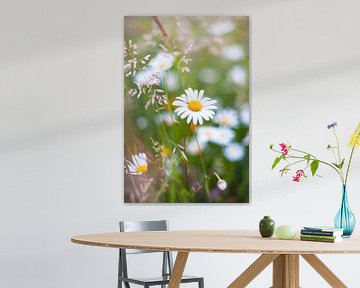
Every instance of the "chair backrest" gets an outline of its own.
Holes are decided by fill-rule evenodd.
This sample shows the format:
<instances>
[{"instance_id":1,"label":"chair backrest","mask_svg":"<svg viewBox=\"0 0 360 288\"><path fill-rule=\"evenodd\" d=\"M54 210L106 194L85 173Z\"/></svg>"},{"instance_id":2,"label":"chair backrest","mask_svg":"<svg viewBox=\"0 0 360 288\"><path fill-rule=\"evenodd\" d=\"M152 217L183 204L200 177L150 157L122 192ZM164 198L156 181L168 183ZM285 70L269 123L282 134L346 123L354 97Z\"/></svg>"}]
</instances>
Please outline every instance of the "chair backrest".
<instances>
[{"instance_id":1,"label":"chair backrest","mask_svg":"<svg viewBox=\"0 0 360 288\"><path fill-rule=\"evenodd\" d=\"M157 220L155 221L121 221L119 222L120 228L120 232L132 232L151 231L167 231L169 228L168 221L166 220ZM126 249L126 254L130 254L151 253L155 253L160 251L141 250L131 249L130 249Z\"/></svg>"},{"instance_id":2,"label":"chair backrest","mask_svg":"<svg viewBox=\"0 0 360 288\"><path fill-rule=\"evenodd\" d=\"M152 253L157 253L161 252L163 254L162 265L162 276L171 275L173 265L173 261L171 252L167 251L164 252L158 251L140 250L130 249L119 249L119 266L118 273L119 277L121 276L128 277L127 266L127 259L126 255L129 254ZM120 232L129 232L152 231L167 231L169 227L167 220L160 220L156 221L119 221L120 228ZM125 282L126 287L130 287L128 283ZM118 283L121 283L120 279ZM117 284L120 286L121 288L121 284Z\"/></svg>"}]
</instances>

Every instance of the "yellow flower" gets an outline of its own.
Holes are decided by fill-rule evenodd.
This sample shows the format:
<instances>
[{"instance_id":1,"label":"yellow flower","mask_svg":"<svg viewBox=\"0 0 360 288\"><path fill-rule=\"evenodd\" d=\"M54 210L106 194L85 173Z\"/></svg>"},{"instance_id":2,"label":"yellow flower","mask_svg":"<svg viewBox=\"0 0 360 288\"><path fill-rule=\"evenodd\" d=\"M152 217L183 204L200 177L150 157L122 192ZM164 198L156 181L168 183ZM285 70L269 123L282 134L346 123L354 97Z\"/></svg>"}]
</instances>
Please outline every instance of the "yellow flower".
<instances>
[{"instance_id":1,"label":"yellow flower","mask_svg":"<svg viewBox=\"0 0 360 288\"><path fill-rule=\"evenodd\" d=\"M349 142L349 146L354 147L352 146L360 147L360 121L357 127L352 135L350 140Z\"/></svg>"},{"instance_id":2,"label":"yellow flower","mask_svg":"<svg viewBox=\"0 0 360 288\"><path fill-rule=\"evenodd\" d=\"M171 156L171 151L168 147L164 146L162 146L161 151L161 155L162 153L163 157L167 157Z\"/></svg>"}]
</instances>

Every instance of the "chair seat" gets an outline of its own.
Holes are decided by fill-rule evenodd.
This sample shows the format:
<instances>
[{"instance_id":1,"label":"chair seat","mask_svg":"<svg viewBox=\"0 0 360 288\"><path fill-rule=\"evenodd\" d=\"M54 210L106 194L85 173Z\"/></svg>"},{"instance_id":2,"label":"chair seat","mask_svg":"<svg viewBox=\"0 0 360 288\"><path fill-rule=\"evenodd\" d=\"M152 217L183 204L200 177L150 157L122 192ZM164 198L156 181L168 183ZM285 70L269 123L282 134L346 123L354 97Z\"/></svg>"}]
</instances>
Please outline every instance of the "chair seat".
<instances>
[{"instance_id":1,"label":"chair seat","mask_svg":"<svg viewBox=\"0 0 360 288\"><path fill-rule=\"evenodd\" d=\"M141 278L131 277L133 278L119 277L119 280L140 285L148 284L152 285L156 285L167 284L170 280L170 276L166 276L162 277L157 277ZM181 283L195 282L200 280L203 277L188 276L184 275L182 278Z\"/></svg>"}]
</instances>

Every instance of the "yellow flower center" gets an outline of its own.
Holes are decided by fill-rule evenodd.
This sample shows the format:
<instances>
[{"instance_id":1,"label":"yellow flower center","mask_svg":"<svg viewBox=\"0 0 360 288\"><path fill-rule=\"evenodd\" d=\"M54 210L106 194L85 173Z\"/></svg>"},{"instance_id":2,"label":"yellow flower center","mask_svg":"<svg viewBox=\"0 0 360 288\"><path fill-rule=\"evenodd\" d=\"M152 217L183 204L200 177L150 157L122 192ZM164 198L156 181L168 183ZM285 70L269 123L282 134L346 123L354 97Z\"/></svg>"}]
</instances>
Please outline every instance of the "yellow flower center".
<instances>
[{"instance_id":1,"label":"yellow flower center","mask_svg":"<svg viewBox=\"0 0 360 288\"><path fill-rule=\"evenodd\" d=\"M166 67L166 63L164 62L159 64L160 69L164 69Z\"/></svg>"},{"instance_id":2,"label":"yellow flower center","mask_svg":"<svg viewBox=\"0 0 360 288\"><path fill-rule=\"evenodd\" d=\"M201 102L196 100L193 100L188 103L188 108L193 111L196 112L200 111L201 110L203 106Z\"/></svg>"},{"instance_id":3,"label":"yellow flower center","mask_svg":"<svg viewBox=\"0 0 360 288\"><path fill-rule=\"evenodd\" d=\"M221 122L220 120L221 124L225 125L229 125L230 124L230 120L229 117L224 116L222 120Z\"/></svg>"},{"instance_id":4,"label":"yellow flower center","mask_svg":"<svg viewBox=\"0 0 360 288\"><path fill-rule=\"evenodd\" d=\"M161 149L162 154L166 157L169 157L171 154L171 152L169 148L165 146L164 145Z\"/></svg>"},{"instance_id":5,"label":"yellow flower center","mask_svg":"<svg viewBox=\"0 0 360 288\"><path fill-rule=\"evenodd\" d=\"M136 172L139 173L146 173L148 169L147 166L148 165L140 165L136 167Z\"/></svg>"}]
</instances>

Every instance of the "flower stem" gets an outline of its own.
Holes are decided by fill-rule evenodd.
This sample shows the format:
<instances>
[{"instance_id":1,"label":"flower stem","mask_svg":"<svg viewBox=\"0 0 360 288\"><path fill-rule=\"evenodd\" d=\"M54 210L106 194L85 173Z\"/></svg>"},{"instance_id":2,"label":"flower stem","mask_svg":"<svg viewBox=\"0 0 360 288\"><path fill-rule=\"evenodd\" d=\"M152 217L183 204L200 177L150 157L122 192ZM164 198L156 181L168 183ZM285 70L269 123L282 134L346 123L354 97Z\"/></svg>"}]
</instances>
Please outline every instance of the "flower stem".
<instances>
[{"instance_id":1,"label":"flower stem","mask_svg":"<svg viewBox=\"0 0 360 288\"><path fill-rule=\"evenodd\" d=\"M189 188L190 187L189 178L188 166L187 159L184 159L184 164L185 176L186 184ZM184 151L183 151L185 155L187 154L186 147L186 143L187 137L191 126L191 122L187 127L184 138L183 147Z\"/></svg>"},{"instance_id":2,"label":"flower stem","mask_svg":"<svg viewBox=\"0 0 360 288\"><path fill-rule=\"evenodd\" d=\"M354 145L351 151L351 152L348 165L347 168L345 179L344 185L348 184L347 183L349 171L352 160L353 154L356 146Z\"/></svg>"},{"instance_id":3,"label":"flower stem","mask_svg":"<svg viewBox=\"0 0 360 288\"><path fill-rule=\"evenodd\" d=\"M285 166L285 168L286 168L290 167L294 165L302 162L306 160L304 159L300 159L302 160L299 160Z\"/></svg>"},{"instance_id":4,"label":"flower stem","mask_svg":"<svg viewBox=\"0 0 360 288\"><path fill-rule=\"evenodd\" d=\"M339 140L337 135L336 132L335 128L333 126L333 131L336 139L337 145L338 159L338 163L337 163L341 168L339 168L339 171L341 175L343 185L344 184L346 184L345 180L344 182L344 177L342 169L342 165L341 166L342 158L340 152Z\"/></svg>"},{"instance_id":5,"label":"flower stem","mask_svg":"<svg viewBox=\"0 0 360 288\"><path fill-rule=\"evenodd\" d=\"M291 148L291 150L297 152L302 153L308 155L309 155L314 158L316 159L318 158L313 155L305 151L300 150Z\"/></svg>"},{"instance_id":6,"label":"flower stem","mask_svg":"<svg viewBox=\"0 0 360 288\"><path fill-rule=\"evenodd\" d=\"M158 16L154 16L154 20L157 25L159 28L164 38L167 40L168 36L168 34L165 29L159 17Z\"/></svg>"},{"instance_id":7,"label":"flower stem","mask_svg":"<svg viewBox=\"0 0 360 288\"><path fill-rule=\"evenodd\" d=\"M342 178L338 168L337 168L331 164L322 160L318 159L313 155L304 151L299 150L295 149L290 149L293 151L294 151L308 155L310 155L310 161L316 160L320 163L324 164L330 167L336 171L340 178L343 184L345 184L345 182L343 178ZM304 159L304 158L299 156L295 156L287 154L286 157L286 158L299 159ZM271 150L278 153L283 154L281 151L276 150L272 148Z\"/></svg>"},{"instance_id":8,"label":"flower stem","mask_svg":"<svg viewBox=\"0 0 360 288\"><path fill-rule=\"evenodd\" d=\"M335 128L333 128L333 132L336 139L337 144L337 148L336 146L338 153L338 163L340 166L341 160L342 162L341 157L339 144L339 140L337 135L336 132Z\"/></svg>"},{"instance_id":9,"label":"flower stem","mask_svg":"<svg viewBox=\"0 0 360 288\"><path fill-rule=\"evenodd\" d=\"M203 157L201 149L200 144L196 135L195 133L195 137L199 150L199 155L201 164L205 178L204 186L206 192L207 198L208 196L208 201L211 202L211 197L209 187L208 181L208 177L206 169L206 166Z\"/></svg>"}]
</instances>

